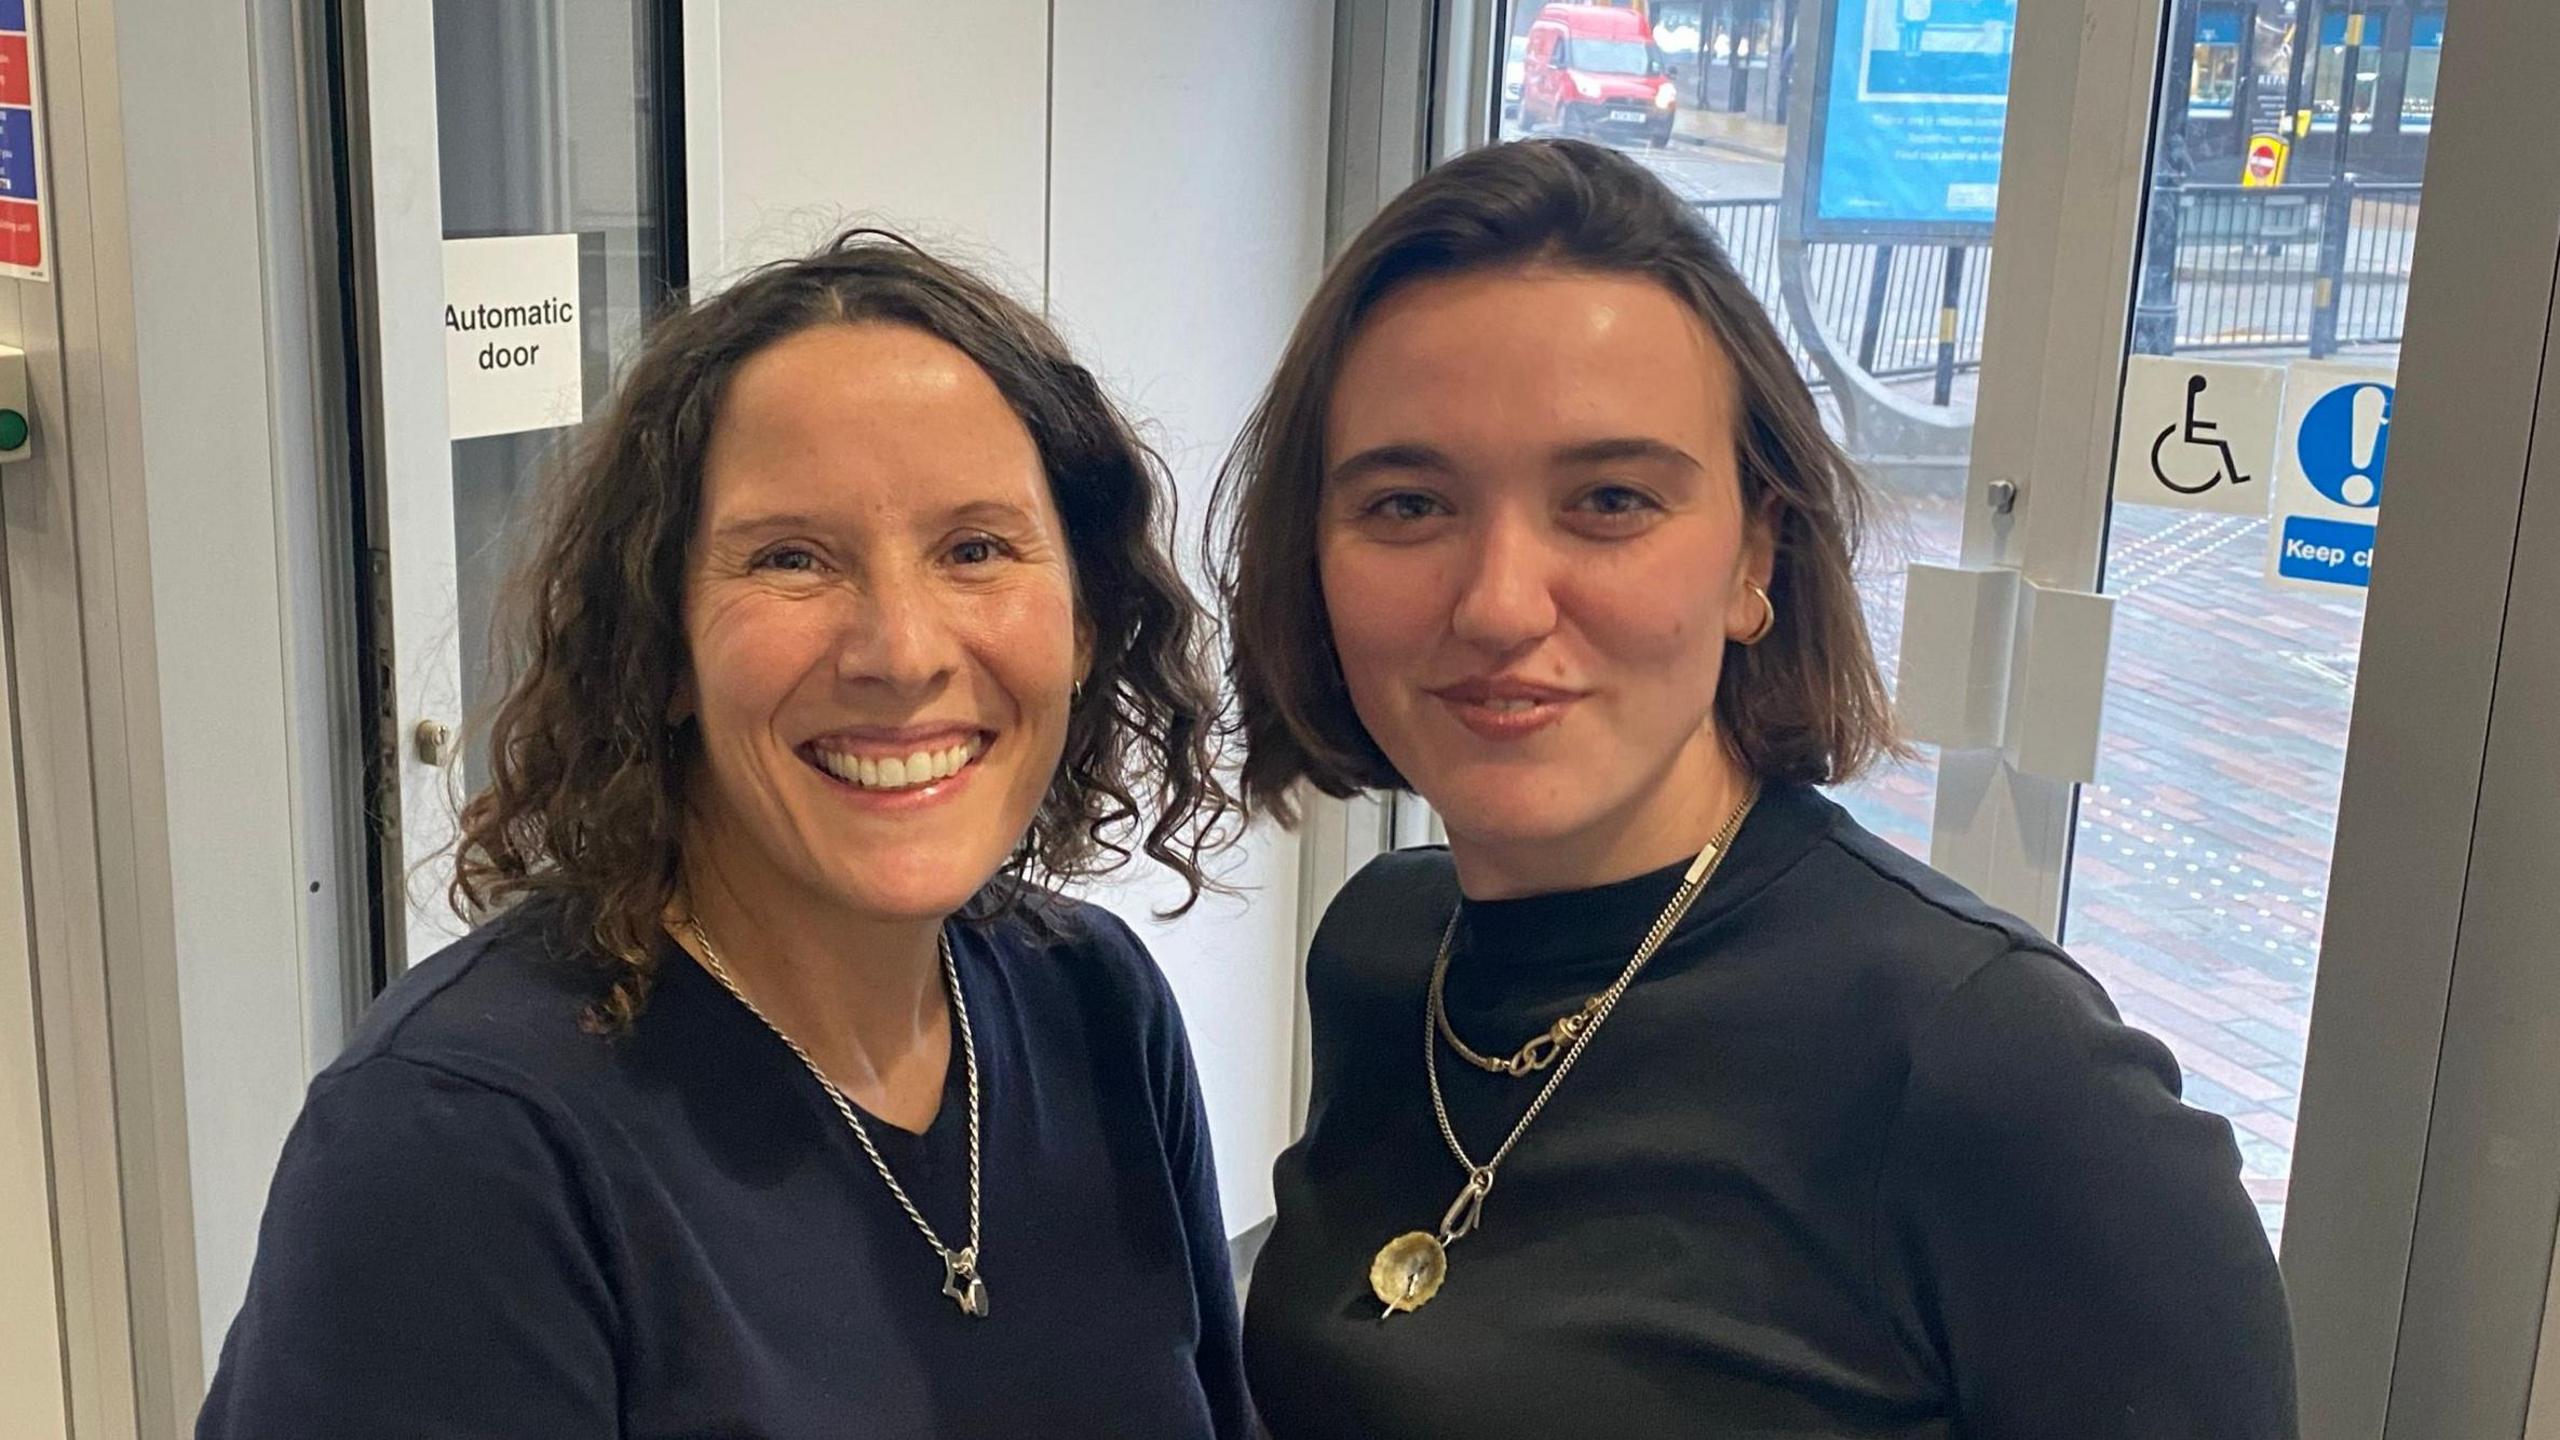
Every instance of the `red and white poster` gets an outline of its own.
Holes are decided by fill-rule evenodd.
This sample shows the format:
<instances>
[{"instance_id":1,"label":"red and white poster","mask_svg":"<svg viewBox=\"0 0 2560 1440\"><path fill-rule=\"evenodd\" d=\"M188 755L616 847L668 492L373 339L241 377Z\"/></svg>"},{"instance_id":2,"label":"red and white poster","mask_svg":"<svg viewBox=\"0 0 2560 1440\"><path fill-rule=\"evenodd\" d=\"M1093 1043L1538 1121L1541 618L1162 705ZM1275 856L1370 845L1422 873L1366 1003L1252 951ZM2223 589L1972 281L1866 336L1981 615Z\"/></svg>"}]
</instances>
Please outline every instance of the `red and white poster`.
<instances>
[{"instance_id":1,"label":"red and white poster","mask_svg":"<svg viewBox=\"0 0 2560 1440\"><path fill-rule=\"evenodd\" d=\"M0 0L0 276L37 280L49 280L49 224L42 188L41 103L30 0Z\"/></svg>"}]
</instances>

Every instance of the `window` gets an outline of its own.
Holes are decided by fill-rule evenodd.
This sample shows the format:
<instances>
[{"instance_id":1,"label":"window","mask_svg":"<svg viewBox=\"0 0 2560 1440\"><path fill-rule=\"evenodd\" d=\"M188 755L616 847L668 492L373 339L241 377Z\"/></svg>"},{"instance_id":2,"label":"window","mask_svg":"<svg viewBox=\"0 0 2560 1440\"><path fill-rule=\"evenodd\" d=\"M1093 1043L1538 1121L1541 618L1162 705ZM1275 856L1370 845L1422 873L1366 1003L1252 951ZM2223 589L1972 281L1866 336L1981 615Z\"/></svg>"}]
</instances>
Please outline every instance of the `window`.
<instances>
[{"instance_id":1,"label":"window","mask_svg":"<svg viewBox=\"0 0 2560 1440\"><path fill-rule=\"evenodd\" d=\"M1648 45L1637 41L1583 37L1574 41L1568 64L1574 68L1594 73L1636 75L1653 73L1658 69Z\"/></svg>"},{"instance_id":2,"label":"window","mask_svg":"<svg viewBox=\"0 0 2560 1440\"><path fill-rule=\"evenodd\" d=\"M2444 12L2439 11L2420 11L2413 18L2408 51L2407 76L2401 108L2400 127L2405 133L2430 131L2436 96L2444 30Z\"/></svg>"},{"instance_id":3,"label":"window","mask_svg":"<svg viewBox=\"0 0 2560 1440\"><path fill-rule=\"evenodd\" d=\"M2194 45L2194 60L2190 76L2189 115L2196 117L2226 117L2232 114L2238 91L2243 17L2239 9L2227 6L2208 6L2199 14Z\"/></svg>"},{"instance_id":4,"label":"window","mask_svg":"<svg viewBox=\"0 0 2560 1440\"><path fill-rule=\"evenodd\" d=\"M2381 14L2370 11L2354 13L2334 12L2322 16L2319 25L2320 48L2317 52L2317 69L2312 91L2313 129L2334 132L2342 99L2348 100L2352 111L2350 123L2355 131L2369 131L2373 122L2383 54ZM2356 74L2351 96L2343 83L2350 38L2356 40Z\"/></svg>"},{"instance_id":5,"label":"window","mask_svg":"<svg viewBox=\"0 0 2560 1440\"><path fill-rule=\"evenodd\" d=\"M1678 97L1651 126L1596 124L1534 67L1555 26L1533 26L1533 7L1513 5L1512 33L1530 35L1531 77L1516 106L1505 100L1501 137L1573 132L1631 153L1697 208L1787 338L1835 433L1863 469L1886 513L1861 568L1868 621L1889 683L1898 660L1906 565L1915 559L1952 564L1960 554L1965 473L1991 263L1990 242L2015 0L1838 0L1838 42L1830 46L1827 198L1855 216L1819 238L1791 238L1786 217L1815 203L1805 170L1788 166L1787 87L1815 83L1818 48L1775 27L1777 15L1809 36L1819 16L1802 7L1736 3L1650 6L1651 40L1577 37L1559 65L1640 73L1676 57ZM1926 855L1937 781L1933 755L1886 768L1838 795L1864 822L1908 851Z\"/></svg>"}]
</instances>

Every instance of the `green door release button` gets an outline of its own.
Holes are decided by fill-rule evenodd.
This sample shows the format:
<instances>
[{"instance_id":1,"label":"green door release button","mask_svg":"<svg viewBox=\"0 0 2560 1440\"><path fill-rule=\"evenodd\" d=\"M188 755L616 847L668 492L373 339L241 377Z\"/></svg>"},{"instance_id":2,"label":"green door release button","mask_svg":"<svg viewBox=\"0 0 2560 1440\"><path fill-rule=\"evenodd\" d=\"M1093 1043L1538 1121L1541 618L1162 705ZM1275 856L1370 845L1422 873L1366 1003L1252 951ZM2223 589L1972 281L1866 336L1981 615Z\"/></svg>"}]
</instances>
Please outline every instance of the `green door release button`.
<instances>
[{"instance_id":1,"label":"green door release button","mask_svg":"<svg viewBox=\"0 0 2560 1440\"><path fill-rule=\"evenodd\" d=\"M29 425L26 416L20 411L9 409L0 409L0 452L13 451L25 445L29 436Z\"/></svg>"}]
</instances>

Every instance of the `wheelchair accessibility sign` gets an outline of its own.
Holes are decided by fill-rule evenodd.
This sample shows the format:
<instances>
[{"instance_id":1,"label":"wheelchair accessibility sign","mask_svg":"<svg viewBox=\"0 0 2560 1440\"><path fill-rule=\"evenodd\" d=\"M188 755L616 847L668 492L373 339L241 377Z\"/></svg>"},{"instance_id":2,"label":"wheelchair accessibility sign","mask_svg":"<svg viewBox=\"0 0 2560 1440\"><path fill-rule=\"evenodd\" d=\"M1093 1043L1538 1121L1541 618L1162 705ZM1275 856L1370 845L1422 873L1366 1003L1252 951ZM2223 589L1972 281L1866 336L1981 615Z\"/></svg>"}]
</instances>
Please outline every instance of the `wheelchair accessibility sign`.
<instances>
[{"instance_id":1,"label":"wheelchair accessibility sign","mask_svg":"<svg viewBox=\"0 0 2560 1440\"><path fill-rule=\"evenodd\" d=\"M2270 580L2306 586L2360 588L2369 584L2387 458L2396 374L2392 367L2304 361L2291 366L2283 410L2283 427L2270 517L2267 574Z\"/></svg>"},{"instance_id":2,"label":"wheelchair accessibility sign","mask_svg":"<svg viewBox=\"0 0 2560 1440\"><path fill-rule=\"evenodd\" d=\"M2278 365L2206 361L2146 355L2129 358L2120 411L2115 464L2116 498L2126 502L2239 515L2266 515L2274 483L2279 416L2286 387L2286 371Z\"/></svg>"}]
</instances>

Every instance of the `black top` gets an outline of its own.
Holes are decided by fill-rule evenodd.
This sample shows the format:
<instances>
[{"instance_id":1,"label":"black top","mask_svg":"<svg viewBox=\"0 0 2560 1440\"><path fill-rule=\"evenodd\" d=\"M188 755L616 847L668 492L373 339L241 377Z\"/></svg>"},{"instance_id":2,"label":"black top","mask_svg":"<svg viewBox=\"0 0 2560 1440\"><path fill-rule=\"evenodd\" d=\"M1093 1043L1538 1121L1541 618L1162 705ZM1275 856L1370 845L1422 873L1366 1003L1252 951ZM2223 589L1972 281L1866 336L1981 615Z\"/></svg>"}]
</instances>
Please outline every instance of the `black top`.
<instances>
[{"instance_id":1,"label":"black top","mask_svg":"<svg viewBox=\"0 0 2560 1440\"><path fill-rule=\"evenodd\" d=\"M665 945L655 995L631 1032L608 1040L580 1028L598 972L558 953L539 910L499 921L412 971L374 1006L345 1055L315 1080L273 1183L246 1305L232 1328L197 1434L253 1440L461 1437L1238 1436L1248 1432L1233 1290L1200 1096L1175 1001L1138 939L1104 910L1075 906L1064 939L1043 943L1020 923L950 932L982 1073L986 1319L971 1319L941 1293L943 1269L801 1062L677 946ZM921 1137L865 1117L886 1161L947 1243L966 1243L968 1096L957 1044L939 1114Z\"/></svg>"},{"instance_id":2,"label":"black top","mask_svg":"<svg viewBox=\"0 0 2560 1440\"><path fill-rule=\"evenodd\" d=\"M1436 1130L1423 1071L1425 981L1459 889L1444 850L1392 853L1363 870L1329 908L1307 965L1315 1066L1309 1131L1276 1165L1278 1218L1249 1287L1246 1350L1256 1400L1275 1437L1658 1435L2250 1440L2296 1434L2289 1326L2279 1279L2226 1121L2180 1104L2178 1069L2162 1044L2121 1024L2097 983L2028 929L1870 834L1811 789L1771 788L1684 922L1643 973L1500 1172L1476 1231L1451 1247L1446 1288L1419 1311L1384 1319L1366 1281L1372 1254L1398 1232L1435 1228L1465 1179ZM1463 906L1447 993L1453 1026L1479 1052L1505 1055L1612 981L1679 883L1687 863L1594 890ZM1458 1136L1481 1162L1547 1078L1486 1075L1441 1050L1441 1075Z\"/></svg>"}]
</instances>

